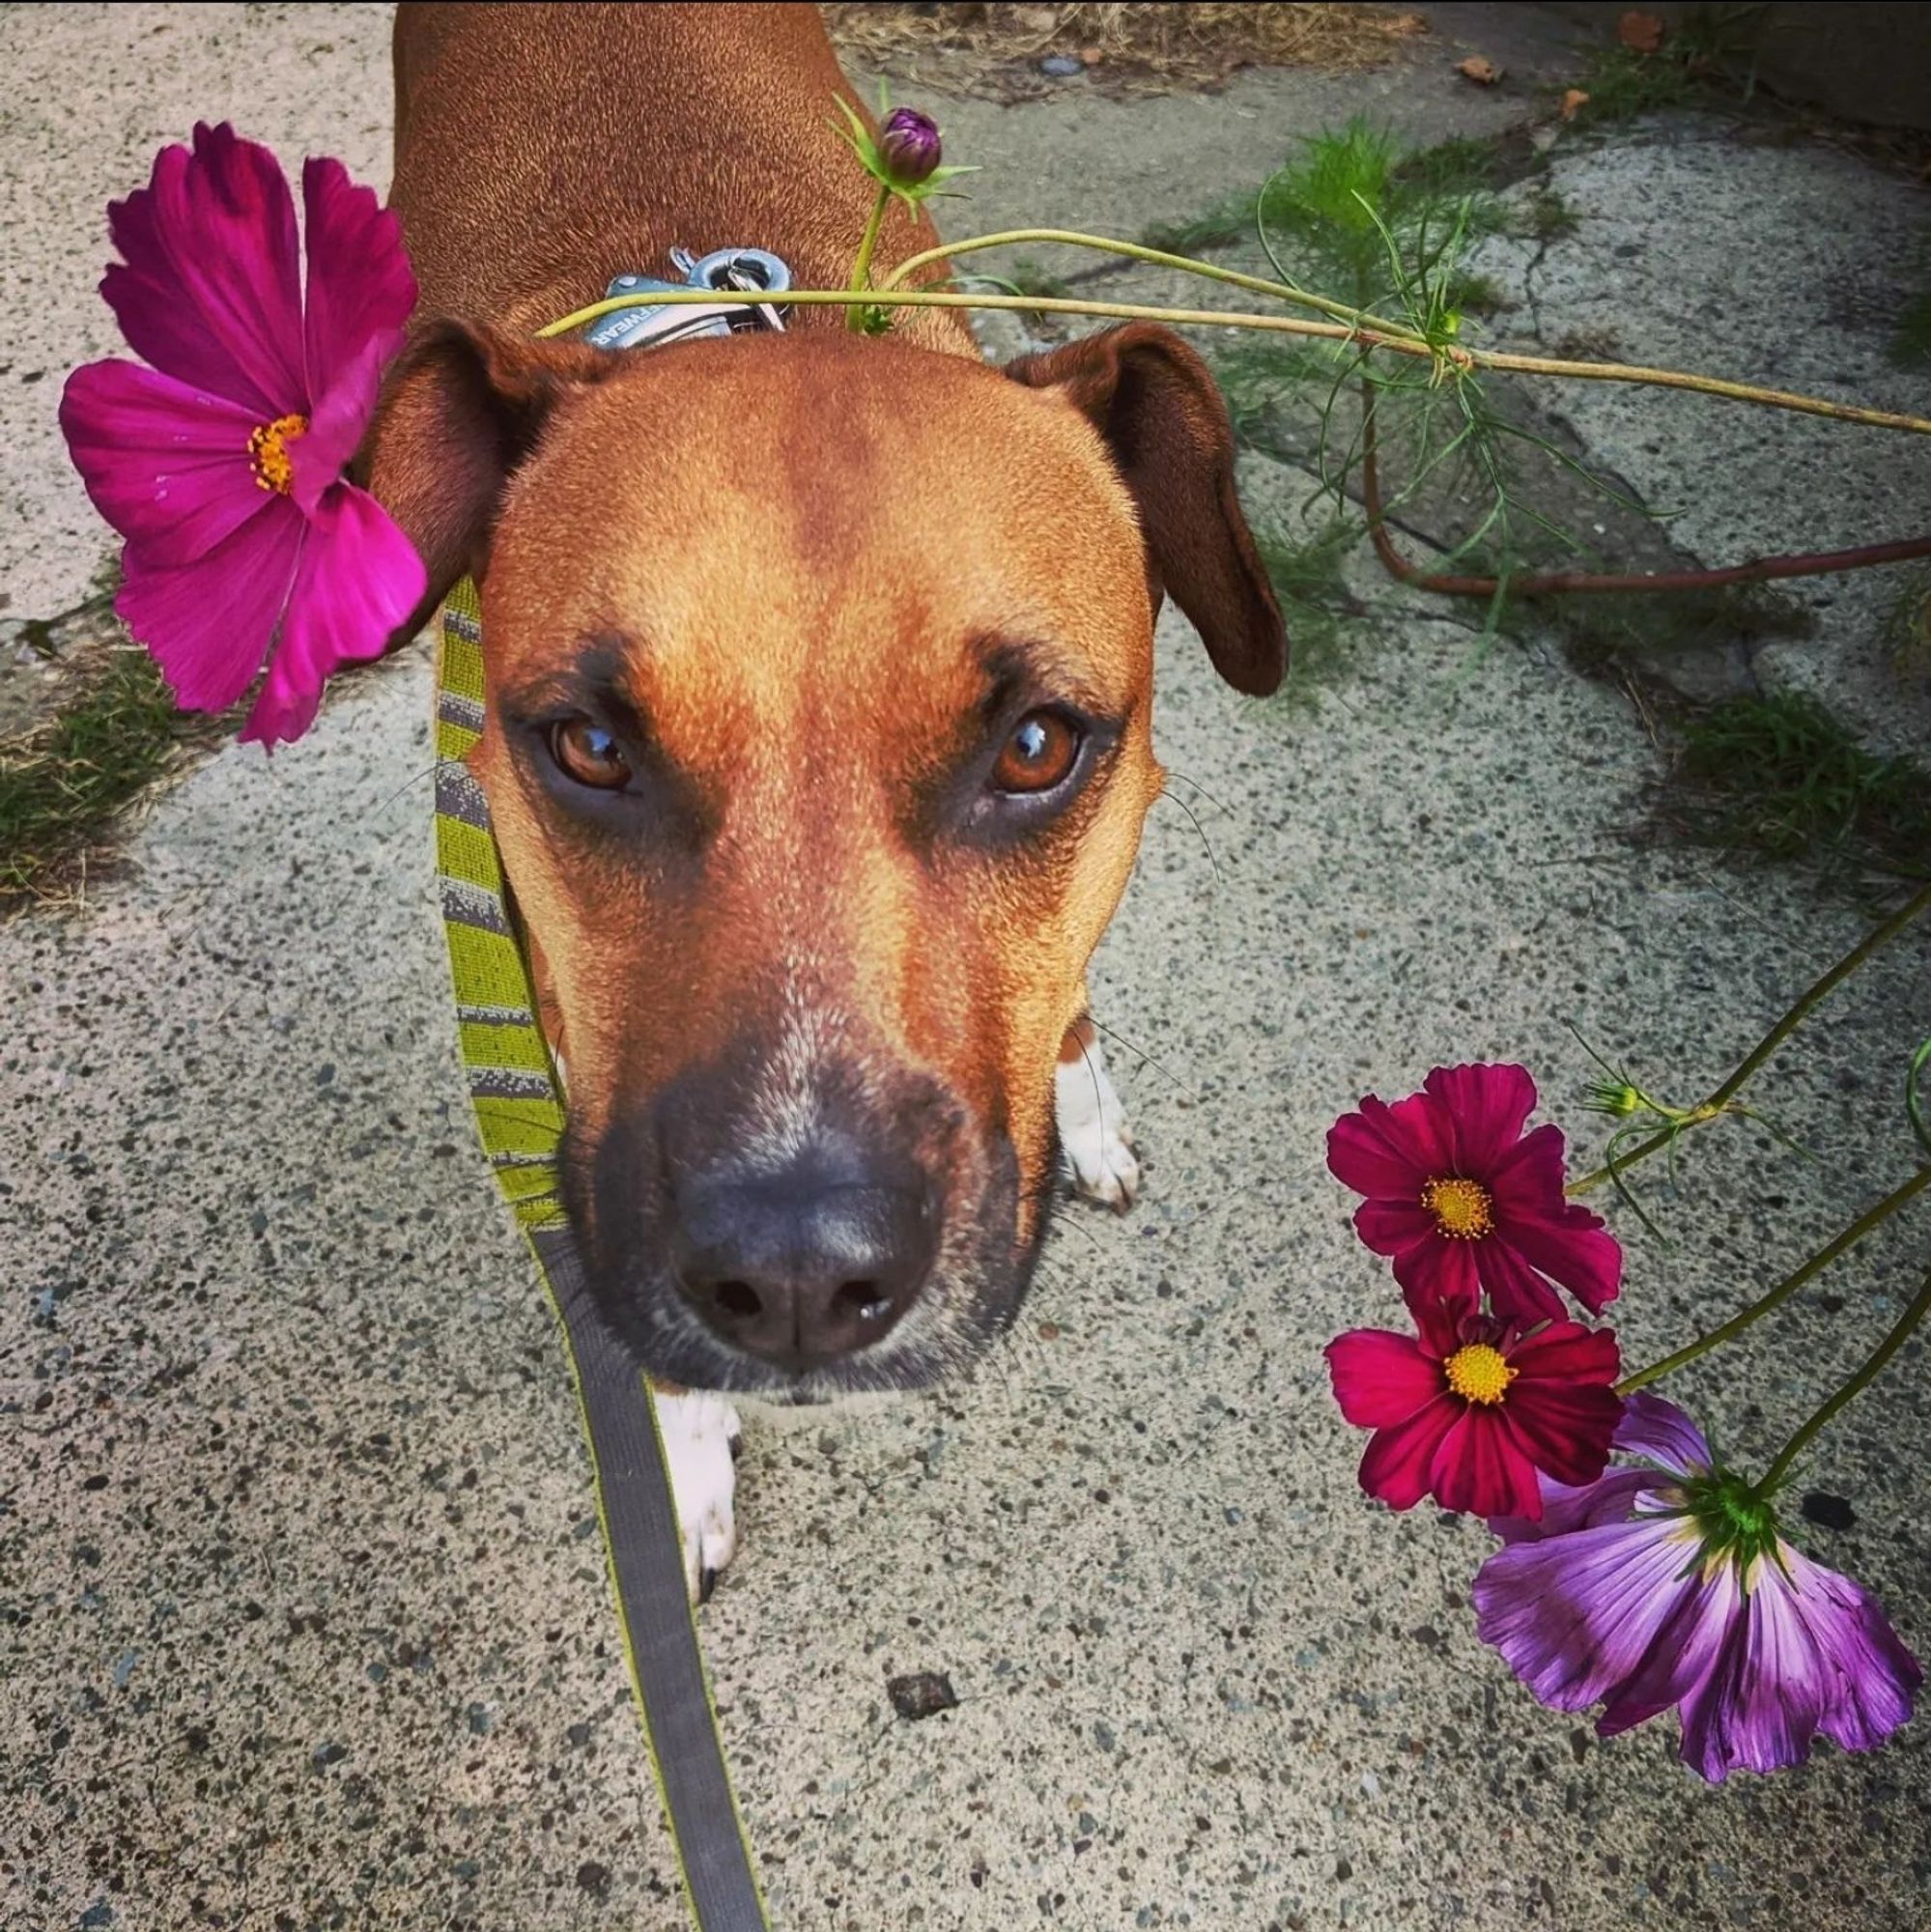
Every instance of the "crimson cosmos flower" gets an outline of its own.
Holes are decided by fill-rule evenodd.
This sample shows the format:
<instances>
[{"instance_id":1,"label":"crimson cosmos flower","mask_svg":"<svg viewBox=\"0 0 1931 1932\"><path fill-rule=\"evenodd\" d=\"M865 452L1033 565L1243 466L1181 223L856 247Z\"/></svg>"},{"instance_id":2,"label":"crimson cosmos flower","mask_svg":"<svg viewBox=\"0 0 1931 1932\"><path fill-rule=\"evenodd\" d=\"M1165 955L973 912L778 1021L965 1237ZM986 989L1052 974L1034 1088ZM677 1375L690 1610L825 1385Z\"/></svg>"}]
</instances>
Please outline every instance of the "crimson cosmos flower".
<instances>
[{"instance_id":1,"label":"crimson cosmos flower","mask_svg":"<svg viewBox=\"0 0 1931 1932\"><path fill-rule=\"evenodd\" d=\"M1717 1463L1708 1443L1681 1409L1640 1390L1630 1397L1614 1446L1641 1462L1616 1468L1579 1490L1545 1484L1540 1520L1491 1522L1508 1546L1486 1562L1471 1588L1480 1633L1544 1704L1568 1713L1604 1703L1596 1730L1607 1738L1680 1706L1683 1760L1712 1782L1740 1768L1762 1773L1803 1761L1819 1732L1850 1750L1873 1748L1909 1719L1923 1670L1896 1637L1880 1605L1856 1582L1810 1560L1780 1538L1771 1502Z\"/></svg>"},{"instance_id":2,"label":"crimson cosmos flower","mask_svg":"<svg viewBox=\"0 0 1931 1932\"><path fill-rule=\"evenodd\" d=\"M1390 1105L1372 1095L1335 1123L1328 1136L1328 1166L1337 1179L1366 1197L1354 1219L1365 1245L1393 1260L1395 1274L1417 1317L1434 1303L1472 1316L1486 1292L1494 1317L1522 1324L1562 1320L1567 1312L1550 1280L1564 1286L1594 1315L1619 1293L1622 1252L1598 1217L1564 1197L1564 1141L1552 1124L1521 1132L1537 1098L1533 1080L1519 1065L1476 1065L1434 1069L1418 1094Z\"/></svg>"},{"instance_id":3,"label":"crimson cosmos flower","mask_svg":"<svg viewBox=\"0 0 1931 1932\"><path fill-rule=\"evenodd\" d=\"M1339 1336L1325 1350L1336 1399L1349 1423L1376 1430L1359 1468L1362 1490L1404 1511L1431 1492L1447 1509L1534 1519L1543 1512L1539 1471L1568 1485L1588 1483L1603 1473L1623 1406L1611 1389L1620 1366L1614 1334L1561 1320L1525 1334L1518 1325L1436 1303L1418 1314L1419 1337L1383 1330L1353 1330Z\"/></svg>"},{"instance_id":4,"label":"crimson cosmos flower","mask_svg":"<svg viewBox=\"0 0 1931 1932\"><path fill-rule=\"evenodd\" d=\"M129 344L152 367L113 359L82 366L68 380L60 412L71 454L99 511L127 539L117 611L156 660L185 708L220 711L243 696L272 647L270 671L241 735L269 746L299 736L315 716L325 679L343 663L376 657L424 596L425 571L412 546L373 497L342 478L374 410L382 367L398 348L417 293L395 219L333 159L307 159L302 178L307 274L303 291L292 197L281 167L268 149L203 123L187 146L161 150L149 185L109 208L110 238L126 261L109 267L100 288Z\"/></svg>"}]
</instances>

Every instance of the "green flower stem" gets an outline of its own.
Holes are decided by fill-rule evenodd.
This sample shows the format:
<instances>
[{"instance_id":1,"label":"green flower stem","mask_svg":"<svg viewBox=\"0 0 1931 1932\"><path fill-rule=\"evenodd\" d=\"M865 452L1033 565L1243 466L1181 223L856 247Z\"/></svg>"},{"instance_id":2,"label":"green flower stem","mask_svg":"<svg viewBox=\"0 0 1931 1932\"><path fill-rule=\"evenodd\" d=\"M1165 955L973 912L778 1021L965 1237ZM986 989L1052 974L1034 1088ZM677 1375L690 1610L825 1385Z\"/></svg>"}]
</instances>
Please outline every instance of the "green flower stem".
<instances>
[{"instance_id":1,"label":"green flower stem","mask_svg":"<svg viewBox=\"0 0 1931 1932\"><path fill-rule=\"evenodd\" d=\"M1413 335L1389 333L1372 327L1249 313L1197 310L1036 296L970 295L937 291L786 291L781 300L791 306L843 305L887 308L962 308L1084 315L1122 320L1147 319L1178 326L1238 327L1353 343L1430 361L1460 372L1484 369L1674 388L1838 420L1931 436L1931 419L1860 408L1729 381L1640 365L1571 361L1432 345ZM678 290L606 298L538 329L538 337L557 336L623 308L694 302L769 301L763 291Z\"/></svg>"},{"instance_id":2,"label":"green flower stem","mask_svg":"<svg viewBox=\"0 0 1931 1932\"><path fill-rule=\"evenodd\" d=\"M1174 269L1304 306L1358 327L1367 327L1389 336L1425 344L1426 340L1408 327L1281 281L1253 276L1190 258L1110 238L1054 229L1020 229L968 239L925 251L900 264L880 285L885 291L899 287L914 271L940 261L987 248L1030 243L1081 246L1150 265Z\"/></svg>"},{"instance_id":3,"label":"green flower stem","mask_svg":"<svg viewBox=\"0 0 1931 1932\"><path fill-rule=\"evenodd\" d=\"M892 194L892 189L881 182L864 231L849 284L849 293L856 294L867 291L870 277L870 269L883 221ZM862 321L864 310L853 306L847 313L847 327L854 332L863 332Z\"/></svg>"},{"instance_id":4,"label":"green flower stem","mask_svg":"<svg viewBox=\"0 0 1931 1932\"><path fill-rule=\"evenodd\" d=\"M1877 1377L1931 1308L1931 1273L1927 1273L1926 1280L1909 1308L1860 1368L1795 1432L1757 1487L1758 1494L1768 1496L1775 1491L1798 1457L1818 1434Z\"/></svg>"},{"instance_id":5,"label":"green flower stem","mask_svg":"<svg viewBox=\"0 0 1931 1932\"><path fill-rule=\"evenodd\" d=\"M1572 1198L1586 1192L1668 1145L1682 1130L1706 1123L1723 1113L1740 1091L1818 1004L1931 905L1931 885L1925 887L1814 982L1706 1101L1672 1118L1670 1124L1641 1143L1629 1153L1569 1184L1567 1193Z\"/></svg>"},{"instance_id":6,"label":"green flower stem","mask_svg":"<svg viewBox=\"0 0 1931 1932\"><path fill-rule=\"evenodd\" d=\"M1615 1387L1618 1395L1627 1395L1669 1374L1734 1338L1753 1322L1775 1309L1829 1264L1852 1247L1931 1183L1931 1166L1925 1166L1871 1208L1767 1293L1720 1326L1649 1367L1624 1378Z\"/></svg>"}]
</instances>

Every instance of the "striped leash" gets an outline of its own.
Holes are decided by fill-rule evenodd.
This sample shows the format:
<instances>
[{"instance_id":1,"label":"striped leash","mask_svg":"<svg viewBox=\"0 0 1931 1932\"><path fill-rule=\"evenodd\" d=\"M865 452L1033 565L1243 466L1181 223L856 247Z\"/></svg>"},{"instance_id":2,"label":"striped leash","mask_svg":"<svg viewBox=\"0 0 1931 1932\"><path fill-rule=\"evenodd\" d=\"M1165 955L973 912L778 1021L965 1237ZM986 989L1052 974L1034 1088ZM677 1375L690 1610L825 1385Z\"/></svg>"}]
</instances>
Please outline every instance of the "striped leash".
<instances>
[{"instance_id":1,"label":"striped leash","mask_svg":"<svg viewBox=\"0 0 1931 1932\"><path fill-rule=\"evenodd\" d=\"M768 1919L726 1768L687 1590L676 1509L650 1388L589 1300L582 1261L558 1201L556 1154L565 1121L562 1100L483 793L465 761L482 734L484 696L480 604L474 585L467 580L452 592L442 613L435 718L437 867L461 1043L481 1145L523 1232L560 1325L590 1459L611 1582L632 1683L697 1932L768 1932Z\"/></svg>"}]
</instances>

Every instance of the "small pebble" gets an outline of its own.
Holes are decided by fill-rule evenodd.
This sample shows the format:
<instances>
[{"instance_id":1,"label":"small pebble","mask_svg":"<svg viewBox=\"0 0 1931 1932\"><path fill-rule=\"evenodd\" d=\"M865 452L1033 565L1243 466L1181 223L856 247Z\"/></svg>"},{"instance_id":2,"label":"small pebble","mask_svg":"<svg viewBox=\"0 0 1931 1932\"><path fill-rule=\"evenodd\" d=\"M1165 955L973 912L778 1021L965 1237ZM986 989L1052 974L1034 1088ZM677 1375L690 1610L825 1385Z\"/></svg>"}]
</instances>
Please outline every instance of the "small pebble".
<instances>
[{"instance_id":1,"label":"small pebble","mask_svg":"<svg viewBox=\"0 0 1931 1932\"><path fill-rule=\"evenodd\" d=\"M1040 60L1039 70L1042 73L1056 77L1065 77L1084 71L1084 63L1077 57L1063 55L1053 55Z\"/></svg>"},{"instance_id":2,"label":"small pebble","mask_svg":"<svg viewBox=\"0 0 1931 1932\"><path fill-rule=\"evenodd\" d=\"M958 1700L947 1675L936 1672L917 1672L894 1677L888 1680L886 1688L895 1709L901 1719L917 1721L956 1707Z\"/></svg>"}]
</instances>

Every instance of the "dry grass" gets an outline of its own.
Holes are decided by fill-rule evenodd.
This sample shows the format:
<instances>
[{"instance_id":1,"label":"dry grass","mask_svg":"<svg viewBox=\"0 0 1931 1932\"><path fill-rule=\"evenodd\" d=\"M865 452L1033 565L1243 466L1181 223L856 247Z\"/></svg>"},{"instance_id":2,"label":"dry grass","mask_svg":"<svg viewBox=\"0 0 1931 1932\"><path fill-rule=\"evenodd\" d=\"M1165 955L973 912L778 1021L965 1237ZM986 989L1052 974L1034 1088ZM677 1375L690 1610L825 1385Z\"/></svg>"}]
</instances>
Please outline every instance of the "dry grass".
<instances>
[{"instance_id":1,"label":"dry grass","mask_svg":"<svg viewBox=\"0 0 1931 1932\"><path fill-rule=\"evenodd\" d=\"M823 10L839 51L896 78L1007 101L1041 94L1065 83L1037 71L1042 58L1067 54L1086 63L1091 86L1117 96L1217 87L1241 67L1260 65L1356 70L1382 64L1427 26L1417 15L1349 4L1276 4L1276 0L1249 0L1249 4L829 4Z\"/></svg>"}]
</instances>

